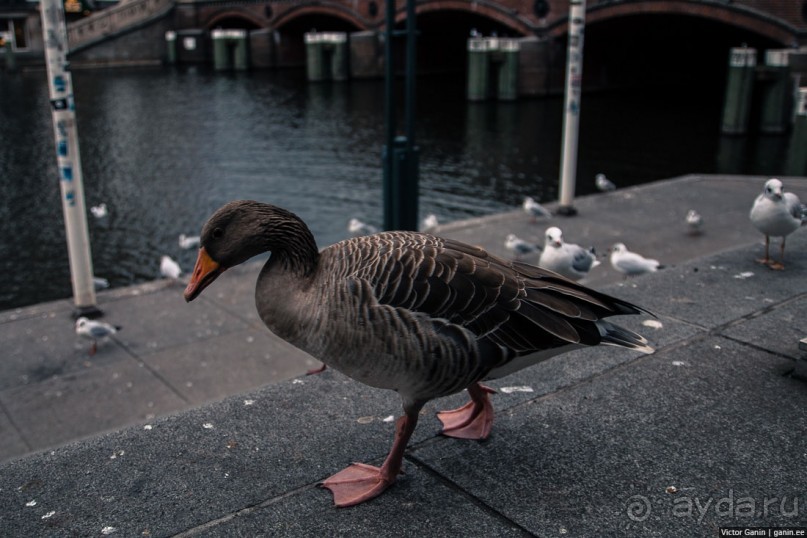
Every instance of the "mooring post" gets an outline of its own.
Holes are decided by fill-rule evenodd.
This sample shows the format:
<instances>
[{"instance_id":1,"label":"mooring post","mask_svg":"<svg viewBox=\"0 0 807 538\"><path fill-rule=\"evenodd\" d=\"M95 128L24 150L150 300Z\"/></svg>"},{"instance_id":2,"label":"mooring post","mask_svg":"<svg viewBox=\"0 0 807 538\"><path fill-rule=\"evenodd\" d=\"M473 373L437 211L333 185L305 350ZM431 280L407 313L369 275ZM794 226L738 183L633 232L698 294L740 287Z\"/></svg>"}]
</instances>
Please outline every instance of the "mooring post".
<instances>
[{"instance_id":1,"label":"mooring post","mask_svg":"<svg viewBox=\"0 0 807 538\"><path fill-rule=\"evenodd\" d=\"M786 171L788 175L801 176L807 175L807 141L807 87L801 87L798 91L798 95L796 103L794 122L789 145Z\"/></svg>"},{"instance_id":2,"label":"mooring post","mask_svg":"<svg viewBox=\"0 0 807 538\"><path fill-rule=\"evenodd\" d=\"M746 134L750 115L752 92L755 78L756 58L756 49L744 46L730 49L729 68L727 78L721 130L726 134Z\"/></svg>"},{"instance_id":3,"label":"mooring post","mask_svg":"<svg viewBox=\"0 0 807 538\"><path fill-rule=\"evenodd\" d=\"M66 233L75 309L75 314L91 317L98 317L102 312L97 308L83 188L83 182L76 125L72 79L67 59L68 45L63 5L60 0L41 0L40 4L52 117L54 128L58 171Z\"/></svg>"},{"instance_id":4,"label":"mooring post","mask_svg":"<svg viewBox=\"0 0 807 538\"><path fill-rule=\"evenodd\" d=\"M577 213L576 209L572 206L575 193L578 137L583 61L583 51L585 16L585 0L570 0L570 7L568 33L567 64L564 107L565 112L563 124L563 139L561 167L560 196L558 214L566 216L571 216Z\"/></svg>"}]
</instances>

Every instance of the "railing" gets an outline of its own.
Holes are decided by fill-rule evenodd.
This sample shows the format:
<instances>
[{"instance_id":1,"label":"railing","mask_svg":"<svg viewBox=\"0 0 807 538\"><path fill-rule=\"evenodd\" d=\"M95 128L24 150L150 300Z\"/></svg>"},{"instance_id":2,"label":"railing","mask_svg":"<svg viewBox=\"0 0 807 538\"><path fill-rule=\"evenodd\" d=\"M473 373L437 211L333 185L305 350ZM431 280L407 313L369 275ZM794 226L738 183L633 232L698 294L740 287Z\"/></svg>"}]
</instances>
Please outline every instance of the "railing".
<instances>
[{"instance_id":1,"label":"railing","mask_svg":"<svg viewBox=\"0 0 807 538\"><path fill-rule=\"evenodd\" d=\"M172 8L175 0L128 0L93 14L84 19L68 24L67 30L68 36L69 50L74 51L104 38L132 27L163 14Z\"/></svg>"}]
</instances>

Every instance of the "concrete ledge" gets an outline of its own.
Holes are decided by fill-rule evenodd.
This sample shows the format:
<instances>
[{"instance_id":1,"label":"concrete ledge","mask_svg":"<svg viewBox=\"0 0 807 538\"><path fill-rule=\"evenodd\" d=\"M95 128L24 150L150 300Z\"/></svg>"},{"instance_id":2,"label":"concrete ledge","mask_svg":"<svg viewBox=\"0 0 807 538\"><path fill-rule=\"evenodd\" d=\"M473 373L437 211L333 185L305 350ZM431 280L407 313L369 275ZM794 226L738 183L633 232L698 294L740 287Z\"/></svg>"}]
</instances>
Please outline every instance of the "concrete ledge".
<instances>
[{"instance_id":1,"label":"concrete ledge","mask_svg":"<svg viewBox=\"0 0 807 538\"><path fill-rule=\"evenodd\" d=\"M412 441L400 482L376 500L351 509L333 509L329 493L315 484L353 461L378 462L387 452L400 405L396 394L361 386L329 368L323 375L298 378L209 405L0 465L0 535L13 536L115 535L120 536L406 535L677 536L715 535L719 526L804 526L807 521L803 426L807 421L807 391L804 383L789 376L798 355L798 341L807 331L807 235L802 230L788 240L788 269L777 273L754 263L758 246L739 248L607 287L605 291L652 308L662 324L656 329L631 316L618 321L643 332L657 344L657 352L645 357L613 348L580 350L497 381L495 434L486 442L466 442L440 437L434 411L461 403L463 394L429 403Z\"/></svg>"}]
</instances>

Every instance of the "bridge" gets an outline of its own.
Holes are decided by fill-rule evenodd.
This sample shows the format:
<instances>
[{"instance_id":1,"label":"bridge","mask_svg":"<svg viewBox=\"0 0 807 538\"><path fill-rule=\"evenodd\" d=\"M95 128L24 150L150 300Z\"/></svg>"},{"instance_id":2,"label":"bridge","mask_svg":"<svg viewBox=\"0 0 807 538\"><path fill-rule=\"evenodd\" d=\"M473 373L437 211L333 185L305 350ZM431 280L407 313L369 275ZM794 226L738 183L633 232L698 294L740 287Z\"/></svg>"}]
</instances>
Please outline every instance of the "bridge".
<instances>
[{"instance_id":1,"label":"bridge","mask_svg":"<svg viewBox=\"0 0 807 538\"><path fill-rule=\"evenodd\" d=\"M74 63L158 62L166 60L166 31L176 36L177 59L181 63L211 63L211 31L218 29L240 29L249 36L250 65L255 68L305 65L305 32L347 32L350 36L350 61L354 76L378 76L382 73L386 2L379 0L127 0L69 25L68 34ZM729 48L743 44L762 50L807 46L807 0L588 0L586 15L585 83L590 86L627 86L644 82L705 84L724 74ZM532 86L521 93L540 93L561 87L570 0L420 0L416 2L419 72L465 70L469 34L508 36L523 40L521 53L534 67L533 72L521 73L524 83ZM400 28L405 24L405 0L397 0L395 21Z\"/></svg>"}]
</instances>

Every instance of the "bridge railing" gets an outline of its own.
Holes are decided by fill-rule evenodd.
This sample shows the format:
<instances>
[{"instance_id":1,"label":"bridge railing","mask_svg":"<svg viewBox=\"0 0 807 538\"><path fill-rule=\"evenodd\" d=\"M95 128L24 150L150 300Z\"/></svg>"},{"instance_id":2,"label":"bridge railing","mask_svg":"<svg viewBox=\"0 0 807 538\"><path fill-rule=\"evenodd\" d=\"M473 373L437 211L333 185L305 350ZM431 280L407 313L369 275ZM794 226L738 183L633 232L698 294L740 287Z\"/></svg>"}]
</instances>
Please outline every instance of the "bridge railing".
<instances>
[{"instance_id":1,"label":"bridge railing","mask_svg":"<svg viewBox=\"0 0 807 538\"><path fill-rule=\"evenodd\" d=\"M67 28L69 48L70 51L75 51L93 43L166 13L173 7L175 0L128 0L93 14L83 19L68 24Z\"/></svg>"}]
</instances>

